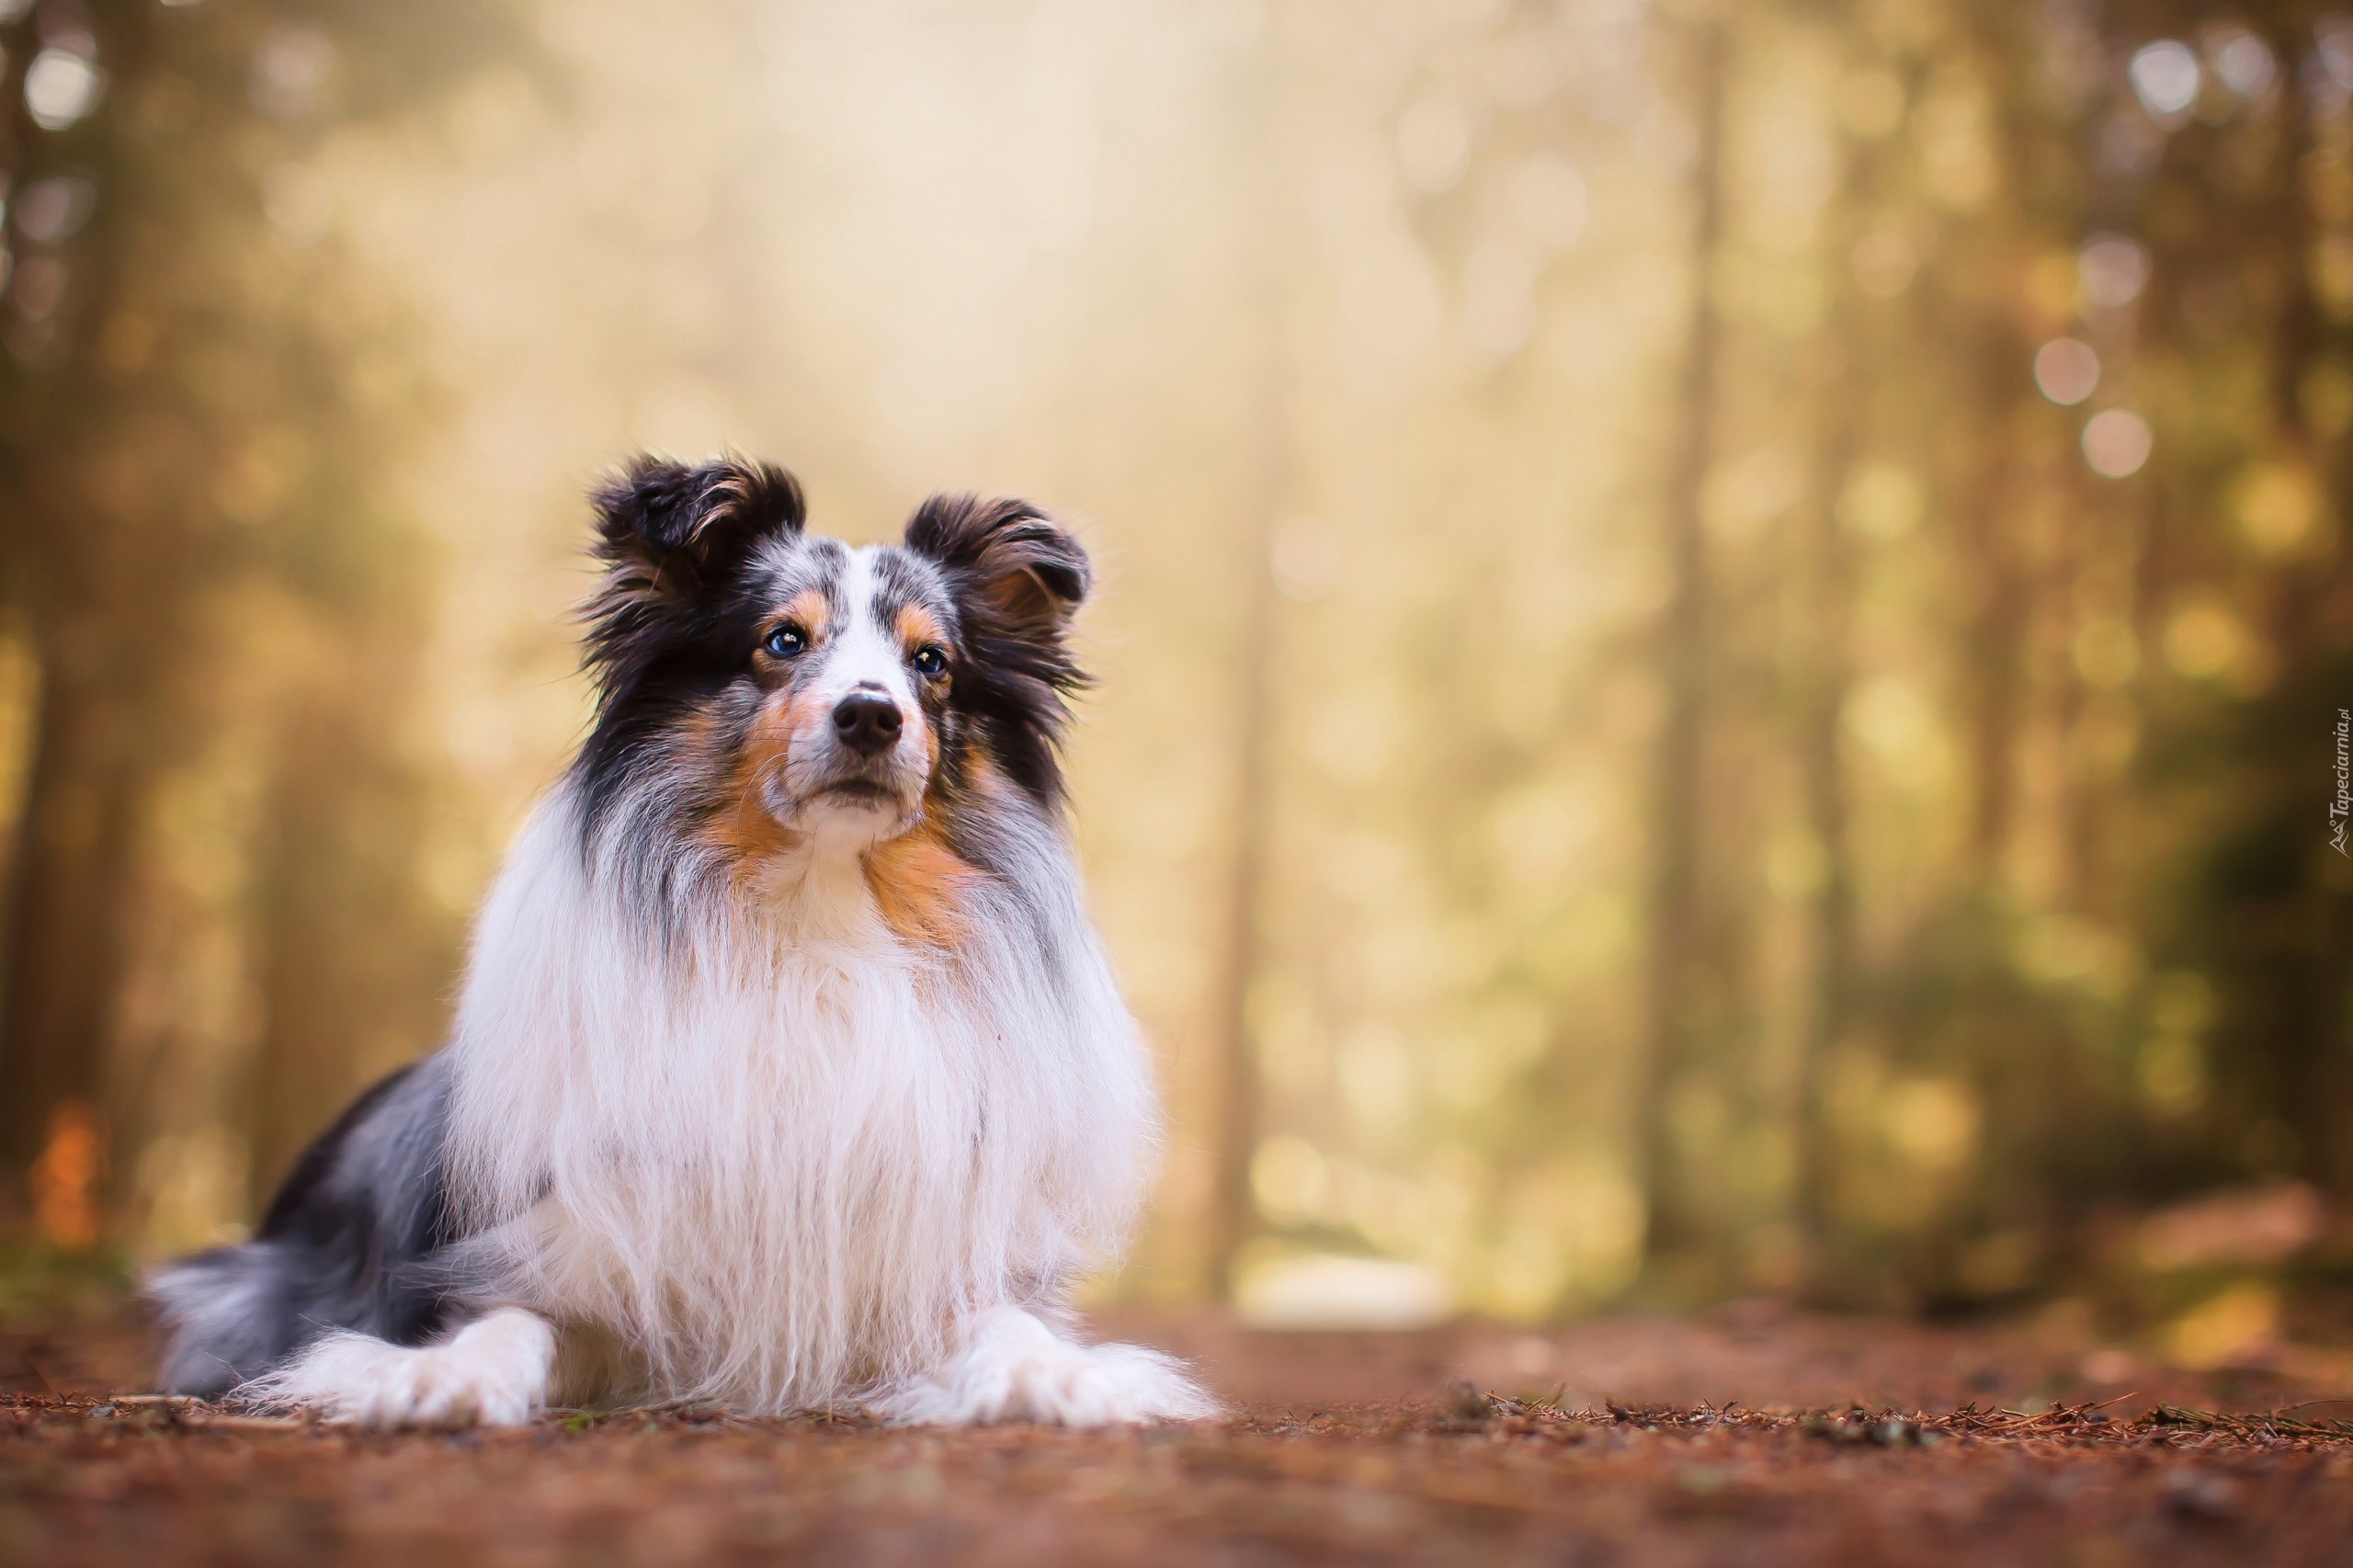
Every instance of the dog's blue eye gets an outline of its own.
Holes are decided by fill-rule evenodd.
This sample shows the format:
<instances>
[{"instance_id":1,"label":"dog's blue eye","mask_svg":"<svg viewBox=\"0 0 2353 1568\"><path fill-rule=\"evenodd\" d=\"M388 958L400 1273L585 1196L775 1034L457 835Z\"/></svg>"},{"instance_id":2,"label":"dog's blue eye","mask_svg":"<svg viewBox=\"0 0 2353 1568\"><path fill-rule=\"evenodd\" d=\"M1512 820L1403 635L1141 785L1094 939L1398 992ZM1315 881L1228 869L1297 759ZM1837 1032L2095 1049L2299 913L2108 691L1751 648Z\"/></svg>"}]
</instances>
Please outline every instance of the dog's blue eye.
<instances>
[{"instance_id":1,"label":"dog's blue eye","mask_svg":"<svg viewBox=\"0 0 2353 1568\"><path fill-rule=\"evenodd\" d=\"M926 645L915 652L911 661L915 668L926 677L937 677L945 672L948 658L943 651L935 645Z\"/></svg>"},{"instance_id":2,"label":"dog's blue eye","mask_svg":"<svg viewBox=\"0 0 2353 1568\"><path fill-rule=\"evenodd\" d=\"M798 627L784 623L771 630L762 642L763 651L779 659L791 657L804 651L807 645L805 633Z\"/></svg>"}]
</instances>

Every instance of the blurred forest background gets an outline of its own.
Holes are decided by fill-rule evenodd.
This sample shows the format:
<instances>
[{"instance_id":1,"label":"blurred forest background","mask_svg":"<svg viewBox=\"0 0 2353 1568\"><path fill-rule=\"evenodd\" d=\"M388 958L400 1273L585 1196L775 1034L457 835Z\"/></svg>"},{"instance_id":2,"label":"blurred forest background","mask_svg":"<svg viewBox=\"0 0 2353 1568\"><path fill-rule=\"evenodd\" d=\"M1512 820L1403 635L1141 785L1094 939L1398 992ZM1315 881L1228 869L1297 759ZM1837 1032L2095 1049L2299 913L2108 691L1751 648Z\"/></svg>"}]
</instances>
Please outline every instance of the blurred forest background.
<instances>
[{"instance_id":1,"label":"blurred forest background","mask_svg":"<svg viewBox=\"0 0 2353 1568\"><path fill-rule=\"evenodd\" d=\"M2345 735L2353 667L2353 16L2319 6L2071 0L1 0L0 834L0 1217L40 1254L143 1256L237 1233L301 1144L367 1079L438 1043L473 902L586 714L567 614L585 589L582 490L630 449L771 455L808 481L819 527L882 539L934 488L1017 491L1073 517L1104 567L1085 628L1101 680L1074 742L1079 832L1099 914L1162 1059L1173 1124L1157 1210L1116 1292L1397 1320L1454 1305L1512 1318L1758 1293L1906 1311L2064 1301L2143 1324L2185 1360L2246 1355L2353 1260L2353 894Z\"/></svg>"}]
</instances>

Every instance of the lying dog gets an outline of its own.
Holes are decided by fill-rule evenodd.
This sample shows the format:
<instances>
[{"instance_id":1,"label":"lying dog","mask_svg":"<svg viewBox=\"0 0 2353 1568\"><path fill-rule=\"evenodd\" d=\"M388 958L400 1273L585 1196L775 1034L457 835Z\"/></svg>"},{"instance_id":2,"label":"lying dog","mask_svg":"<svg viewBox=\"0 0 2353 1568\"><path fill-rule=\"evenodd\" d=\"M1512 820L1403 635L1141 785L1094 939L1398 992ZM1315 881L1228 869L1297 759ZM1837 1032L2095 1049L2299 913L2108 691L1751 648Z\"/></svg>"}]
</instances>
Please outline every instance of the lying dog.
<instances>
[{"instance_id":1,"label":"lying dog","mask_svg":"<svg viewBox=\"0 0 2353 1568\"><path fill-rule=\"evenodd\" d=\"M890 1420L958 1424L1023 1418L1080 1426L1207 1416L1216 1407L1176 1363L1142 1348L1077 1342L1061 1306L1074 1275L1114 1252L1137 1208L1157 1116L1147 1056L1088 921L1063 823L1058 744L1080 675L1066 637L1090 574L1078 543L1026 503L936 497L916 512L900 547L855 548L805 533L802 494L781 470L735 461L688 469L642 460L596 496L604 577L587 610L597 716L578 756L525 827L481 915L450 1044L373 1087L299 1161L251 1242L186 1258L157 1276L169 1388L378 1426L522 1422L545 1405L709 1400L751 1414L859 1405Z\"/></svg>"}]
</instances>

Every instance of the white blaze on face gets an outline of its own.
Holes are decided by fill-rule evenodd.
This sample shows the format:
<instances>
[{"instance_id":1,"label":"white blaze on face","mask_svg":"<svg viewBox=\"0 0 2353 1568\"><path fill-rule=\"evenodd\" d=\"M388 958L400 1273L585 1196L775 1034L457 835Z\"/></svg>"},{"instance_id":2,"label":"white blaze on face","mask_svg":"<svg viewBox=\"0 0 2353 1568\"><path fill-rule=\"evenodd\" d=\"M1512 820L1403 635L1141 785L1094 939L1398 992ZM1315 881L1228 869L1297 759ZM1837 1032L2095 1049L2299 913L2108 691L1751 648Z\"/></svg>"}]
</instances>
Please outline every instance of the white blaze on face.
<instances>
[{"instance_id":1,"label":"white blaze on face","mask_svg":"<svg viewBox=\"0 0 2353 1568\"><path fill-rule=\"evenodd\" d=\"M832 714L834 704L856 690L881 692L897 704L904 727L898 737L902 747L923 715L897 635L875 615L875 545L849 552L849 567L842 573L842 619L819 652L814 705Z\"/></svg>"},{"instance_id":2,"label":"white blaze on face","mask_svg":"<svg viewBox=\"0 0 2353 1568\"><path fill-rule=\"evenodd\" d=\"M877 608L877 549L868 547L851 551L836 587L838 612L823 642L806 656L813 663L802 677L801 718L794 744L790 792L801 803L790 809L795 815L813 808L821 816L859 824L858 833L866 835L906 825L926 782L930 756L926 720L899 635ZM900 727L895 742L877 757L859 756L842 744L834 718L843 700L859 693L888 699L898 710ZM848 776L888 784L899 796L897 810L876 799L834 794L829 788Z\"/></svg>"},{"instance_id":3,"label":"white blaze on face","mask_svg":"<svg viewBox=\"0 0 2353 1568\"><path fill-rule=\"evenodd\" d=\"M875 546L854 550L841 583L843 619L821 653L822 662L815 688L821 705L829 714L833 705L857 689L879 690L898 705L904 726L900 744L904 747L912 740L920 722L920 710L904 654L894 629L882 623L876 606Z\"/></svg>"}]
</instances>

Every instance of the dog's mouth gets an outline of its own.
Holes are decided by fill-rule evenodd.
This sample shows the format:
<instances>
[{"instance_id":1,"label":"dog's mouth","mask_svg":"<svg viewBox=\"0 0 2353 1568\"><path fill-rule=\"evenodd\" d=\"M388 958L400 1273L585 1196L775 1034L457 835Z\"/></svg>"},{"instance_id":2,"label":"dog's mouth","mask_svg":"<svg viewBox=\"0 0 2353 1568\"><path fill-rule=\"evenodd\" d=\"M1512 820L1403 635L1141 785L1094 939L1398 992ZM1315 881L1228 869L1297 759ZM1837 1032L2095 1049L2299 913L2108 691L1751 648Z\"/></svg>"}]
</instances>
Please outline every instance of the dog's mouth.
<instances>
[{"instance_id":1,"label":"dog's mouth","mask_svg":"<svg viewBox=\"0 0 2353 1568\"><path fill-rule=\"evenodd\" d=\"M898 791L883 783L863 778L852 778L830 783L820 789L819 795L855 802L880 805L895 805L899 799Z\"/></svg>"},{"instance_id":2,"label":"dog's mouth","mask_svg":"<svg viewBox=\"0 0 2353 1568\"><path fill-rule=\"evenodd\" d=\"M869 830L917 814L925 781L892 758L822 756L806 759L801 767L789 765L774 772L768 790L769 809L780 820L794 824L811 813L864 824Z\"/></svg>"}]
</instances>

